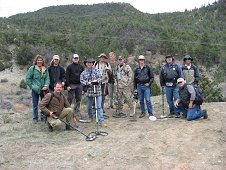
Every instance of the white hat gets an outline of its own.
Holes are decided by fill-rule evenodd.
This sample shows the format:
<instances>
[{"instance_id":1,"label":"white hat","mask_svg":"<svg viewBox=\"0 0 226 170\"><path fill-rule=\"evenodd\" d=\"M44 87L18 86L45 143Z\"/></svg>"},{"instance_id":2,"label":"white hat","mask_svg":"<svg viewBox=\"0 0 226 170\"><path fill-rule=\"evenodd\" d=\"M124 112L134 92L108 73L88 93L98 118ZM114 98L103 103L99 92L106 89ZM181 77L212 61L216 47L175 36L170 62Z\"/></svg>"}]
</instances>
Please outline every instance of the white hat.
<instances>
[{"instance_id":1,"label":"white hat","mask_svg":"<svg viewBox=\"0 0 226 170\"><path fill-rule=\"evenodd\" d=\"M60 60L60 59L59 55L54 55L52 60L56 60L54 59Z\"/></svg>"},{"instance_id":2,"label":"white hat","mask_svg":"<svg viewBox=\"0 0 226 170\"><path fill-rule=\"evenodd\" d=\"M177 81L177 83L181 82L185 82L186 81L182 78L178 78Z\"/></svg>"},{"instance_id":3,"label":"white hat","mask_svg":"<svg viewBox=\"0 0 226 170\"><path fill-rule=\"evenodd\" d=\"M105 57L107 59L108 58L105 53L101 53L98 57L98 58L103 57Z\"/></svg>"},{"instance_id":4,"label":"white hat","mask_svg":"<svg viewBox=\"0 0 226 170\"><path fill-rule=\"evenodd\" d=\"M138 58L138 60L145 60L145 57L142 55L141 54Z\"/></svg>"},{"instance_id":5,"label":"white hat","mask_svg":"<svg viewBox=\"0 0 226 170\"><path fill-rule=\"evenodd\" d=\"M77 54L73 54L73 58L79 58L79 55Z\"/></svg>"}]
</instances>

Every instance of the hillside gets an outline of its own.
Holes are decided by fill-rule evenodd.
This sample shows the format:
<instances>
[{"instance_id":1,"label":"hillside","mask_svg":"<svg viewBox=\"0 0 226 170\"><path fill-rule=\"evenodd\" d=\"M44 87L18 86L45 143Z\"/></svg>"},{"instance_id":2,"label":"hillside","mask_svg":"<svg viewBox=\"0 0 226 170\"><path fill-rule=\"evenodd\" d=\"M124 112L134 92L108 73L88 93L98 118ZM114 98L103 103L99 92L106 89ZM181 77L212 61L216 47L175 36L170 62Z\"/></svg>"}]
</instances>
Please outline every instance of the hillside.
<instances>
[{"instance_id":1,"label":"hillside","mask_svg":"<svg viewBox=\"0 0 226 170\"><path fill-rule=\"evenodd\" d=\"M1 30L0 35L3 36L3 44L15 43L15 41L20 45L31 45L38 46L43 45L47 47L53 48L56 52L66 56L71 52L75 51L84 56L92 55L96 56L102 52L108 52L112 50L119 54L123 53L125 55L132 54L136 55L150 50L153 54L158 53L162 54L171 53L179 57L186 53L190 53L197 60L207 65L210 63L218 64L225 60L225 50L224 46L226 38L225 28L226 23L225 18L225 1L219 0L218 2L201 8L183 12L179 12L158 14L146 14L137 10L129 4L123 3L112 3L89 5L70 5L46 7L35 12L15 15L8 18L0 19Z\"/></svg>"},{"instance_id":2,"label":"hillside","mask_svg":"<svg viewBox=\"0 0 226 170\"><path fill-rule=\"evenodd\" d=\"M26 69L32 62L33 57L38 53L46 57L48 64L54 54L59 54L61 57L61 63L65 66L72 61L70 57L72 53L78 53L81 57L81 63L86 56L96 58L100 53L114 51L117 55L132 56L132 57L144 54L153 66L155 73L159 73L159 68L163 61L161 57L170 52L180 61L183 55L188 53L194 58L194 62L200 67L201 73L210 79L212 84L210 88L217 86L224 81L226 73L226 52L225 48L226 40L226 22L225 18L226 14L226 6L225 1L219 0L213 4L189 11L158 14L146 14L139 11L129 4L125 3L112 3L89 5L68 5L47 7L34 12L15 15L8 18L0 18L0 71L7 68L11 68L14 61ZM12 45L16 47L14 50L9 49ZM222 99L217 99L211 101L222 101ZM136 65L133 61L132 66Z\"/></svg>"}]
</instances>

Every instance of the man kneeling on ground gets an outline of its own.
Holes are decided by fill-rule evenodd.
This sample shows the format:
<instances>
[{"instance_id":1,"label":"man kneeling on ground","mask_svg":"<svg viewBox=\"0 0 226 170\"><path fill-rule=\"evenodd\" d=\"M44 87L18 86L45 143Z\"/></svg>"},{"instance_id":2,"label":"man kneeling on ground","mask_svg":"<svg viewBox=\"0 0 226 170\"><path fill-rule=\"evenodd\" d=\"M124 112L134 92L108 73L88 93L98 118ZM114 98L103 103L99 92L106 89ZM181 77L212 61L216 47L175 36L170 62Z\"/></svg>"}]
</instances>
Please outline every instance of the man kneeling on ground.
<instances>
[{"instance_id":1,"label":"man kneeling on ground","mask_svg":"<svg viewBox=\"0 0 226 170\"><path fill-rule=\"evenodd\" d=\"M182 112L185 118L189 121L201 118L207 119L208 117L207 112L206 110L202 110L199 104L197 104L194 102L196 97L196 93L194 87L191 85L186 84L184 79L182 78L178 78L177 81L179 88L179 99L176 100L174 104L176 108L178 108L180 112Z\"/></svg>"},{"instance_id":2,"label":"man kneeling on ground","mask_svg":"<svg viewBox=\"0 0 226 170\"><path fill-rule=\"evenodd\" d=\"M60 119L64 119L66 116L66 121L68 124L69 122L71 126L76 126L76 120L73 116L73 110L70 105L67 99L63 93L62 95L62 90L63 86L61 82L59 82L55 84L54 91L53 93L49 93L45 95L45 96L39 104L40 109L47 115L47 119L49 130L51 131L54 129L52 128L58 127L60 126L62 122L61 123ZM66 130L70 130L70 126L68 125L66 125Z\"/></svg>"}]
</instances>

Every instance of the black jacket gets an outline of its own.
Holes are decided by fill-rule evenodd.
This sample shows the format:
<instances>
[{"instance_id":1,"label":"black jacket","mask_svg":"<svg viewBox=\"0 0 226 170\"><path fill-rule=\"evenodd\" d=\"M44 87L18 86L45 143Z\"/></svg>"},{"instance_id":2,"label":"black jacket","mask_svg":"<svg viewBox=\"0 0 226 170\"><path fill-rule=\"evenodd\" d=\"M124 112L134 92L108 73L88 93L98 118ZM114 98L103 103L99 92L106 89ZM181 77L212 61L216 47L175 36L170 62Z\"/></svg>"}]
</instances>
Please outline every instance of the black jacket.
<instances>
[{"instance_id":1,"label":"black jacket","mask_svg":"<svg viewBox=\"0 0 226 170\"><path fill-rule=\"evenodd\" d=\"M50 84L49 86L50 90L54 91L54 84L58 82L63 82L67 81L65 79L65 69L61 66L59 65L56 67L52 65L48 67L48 69L50 80Z\"/></svg>"},{"instance_id":2,"label":"black jacket","mask_svg":"<svg viewBox=\"0 0 226 170\"><path fill-rule=\"evenodd\" d=\"M66 84L67 88L70 84L80 84L80 76L83 71L84 71L84 67L82 65L73 63L69 65L66 70Z\"/></svg>"},{"instance_id":3,"label":"black jacket","mask_svg":"<svg viewBox=\"0 0 226 170\"><path fill-rule=\"evenodd\" d=\"M154 80L154 75L152 69L147 65L145 65L142 69L139 67L135 69L134 78L134 89L137 89L137 84L139 83L143 84L148 83L150 83L150 87Z\"/></svg>"}]
</instances>

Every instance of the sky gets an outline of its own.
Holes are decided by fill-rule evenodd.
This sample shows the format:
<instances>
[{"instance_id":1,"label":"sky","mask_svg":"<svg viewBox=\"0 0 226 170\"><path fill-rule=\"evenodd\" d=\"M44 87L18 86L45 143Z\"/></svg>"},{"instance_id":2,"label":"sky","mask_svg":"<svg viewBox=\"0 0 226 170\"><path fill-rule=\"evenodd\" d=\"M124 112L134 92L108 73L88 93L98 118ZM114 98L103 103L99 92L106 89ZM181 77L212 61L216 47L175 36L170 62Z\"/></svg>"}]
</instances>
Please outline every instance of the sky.
<instances>
[{"instance_id":1,"label":"sky","mask_svg":"<svg viewBox=\"0 0 226 170\"><path fill-rule=\"evenodd\" d=\"M129 3L134 7L140 11L146 13L155 14L153 13L174 12L178 11L182 12L186 10L184 9L190 10L192 9L202 7L200 6L211 4L217 0L109 0L111 1L105 0L0 0L0 17L8 17L19 13L23 13L36 11L44 7L60 5L77 4L75 5L84 4L93 4L111 2L124 2Z\"/></svg>"}]
</instances>

